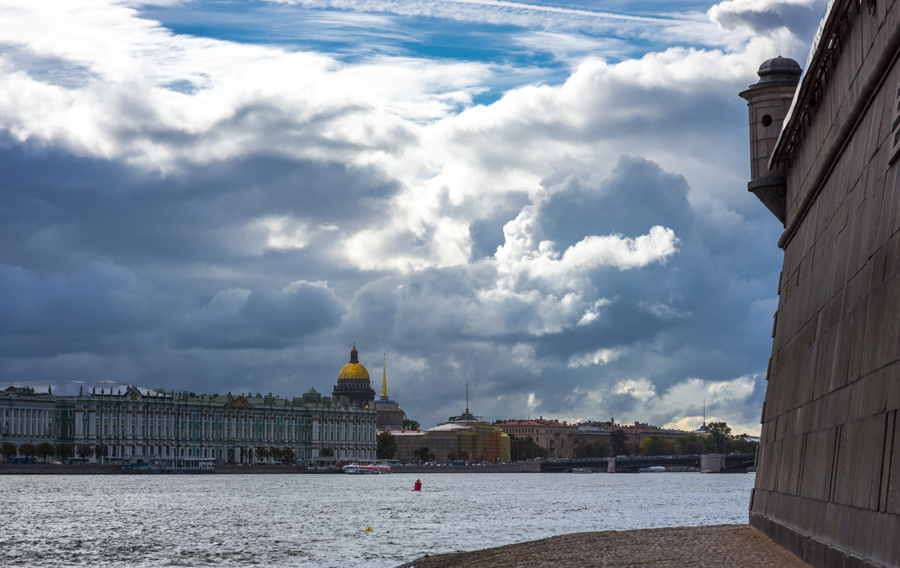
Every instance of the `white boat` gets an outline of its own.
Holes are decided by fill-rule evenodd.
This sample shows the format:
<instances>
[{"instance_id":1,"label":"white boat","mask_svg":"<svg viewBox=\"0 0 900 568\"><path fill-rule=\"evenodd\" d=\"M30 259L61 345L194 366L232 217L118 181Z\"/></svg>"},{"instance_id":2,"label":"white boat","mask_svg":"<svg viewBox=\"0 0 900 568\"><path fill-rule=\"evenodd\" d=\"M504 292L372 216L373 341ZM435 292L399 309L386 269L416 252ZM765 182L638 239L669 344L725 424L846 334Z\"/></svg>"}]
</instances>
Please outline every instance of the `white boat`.
<instances>
[{"instance_id":1,"label":"white boat","mask_svg":"<svg viewBox=\"0 0 900 568\"><path fill-rule=\"evenodd\" d=\"M573 468L571 473L582 474L588 474L593 473L591 469L589 468Z\"/></svg>"},{"instance_id":2,"label":"white boat","mask_svg":"<svg viewBox=\"0 0 900 568\"><path fill-rule=\"evenodd\" d=\"M639 471L642 473L657 473L666 472L666 471L665 467L661 466L650 466L652 467L641 468Z\"/></svg>"},{"instance_id":3,"label":"white boat","mask_svg":"<svg viewBox=\"0 0 900 568\"><path fill-rule=\"evenodd\" d=\"M361 465L354 463L342 467L342 471L345 473L354 475L373 474L386 474L391 472L390 466L384 465Z\"/></svg>"}]
</instances>

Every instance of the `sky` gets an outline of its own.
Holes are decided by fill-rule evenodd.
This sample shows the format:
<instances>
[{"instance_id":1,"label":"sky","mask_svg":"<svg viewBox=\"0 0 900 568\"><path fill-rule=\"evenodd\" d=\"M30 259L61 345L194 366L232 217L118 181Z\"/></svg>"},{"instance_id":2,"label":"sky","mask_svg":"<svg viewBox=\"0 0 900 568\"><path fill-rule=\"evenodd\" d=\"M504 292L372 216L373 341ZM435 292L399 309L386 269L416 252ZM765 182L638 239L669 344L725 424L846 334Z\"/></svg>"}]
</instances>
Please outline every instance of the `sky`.
<instances>
[{"instance_id":1,"label":"sky","mask_svg":"<svg viewBox=\"0 0 900 568\"><path fill-rule=\"evenodd\" d=\"M386 0L127 1L101 0L0 0L0 380L111 380L176 391L300 395L311 387L329 395L354 341L379 393L385 352L389 395L426 428L464 411L467 377L470 410L488 419L609 420L695 429L706 418L727 421L736 432L758 433L782 255L776 244L783 227L745 188L750 174L746 103L737 94L756 81L758 64L779 54L805 63L825 0L628 1Z\"/></svg>"}]
</instances>

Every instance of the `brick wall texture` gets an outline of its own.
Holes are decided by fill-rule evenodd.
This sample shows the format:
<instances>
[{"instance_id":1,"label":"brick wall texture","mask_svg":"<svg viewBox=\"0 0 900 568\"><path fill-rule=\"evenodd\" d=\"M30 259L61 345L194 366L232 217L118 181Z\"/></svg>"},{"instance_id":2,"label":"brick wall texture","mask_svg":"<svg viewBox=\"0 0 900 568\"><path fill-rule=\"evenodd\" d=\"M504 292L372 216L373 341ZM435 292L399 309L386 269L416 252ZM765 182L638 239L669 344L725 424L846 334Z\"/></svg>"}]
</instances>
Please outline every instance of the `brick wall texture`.
<instances>
[{"instance_id":1,"label":"brick wall texture","mask_svg":"<svg viewBox=\"0 0 900 568\"><path fill-rule=\"evenodd\" d=\"M900 25L900 1L852 2L835 1L835 8L849 6L847 26L840 37L841 49L830 63L816 108L801 135L799 150L786 160L788 228L795 216L803 216L785 247L766 397L763 413L757 476L750 506L750 522L813 566L900 566L900 292L900 160L891 167L891 126L900 83L900 68L895 59L879 72L876 63L891 47L890 39ZM870 100L843 148L836 153L831 143L860 100ZM873 92L863 89L876 71L884 77ZM819 187L810 187L822 170L832 169ZM818 192L805 212L800 207L809 192Z\"/></svg>"}]
</instances>

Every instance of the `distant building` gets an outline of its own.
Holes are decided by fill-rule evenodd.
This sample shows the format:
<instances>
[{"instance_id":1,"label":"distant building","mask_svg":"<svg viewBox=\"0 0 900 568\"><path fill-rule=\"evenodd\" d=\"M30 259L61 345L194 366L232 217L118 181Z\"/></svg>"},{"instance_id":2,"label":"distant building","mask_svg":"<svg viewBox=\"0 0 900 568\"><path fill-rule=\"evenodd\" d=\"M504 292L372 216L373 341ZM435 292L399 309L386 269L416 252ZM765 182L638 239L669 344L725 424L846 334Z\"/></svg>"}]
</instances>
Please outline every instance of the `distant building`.
<instances>
[{"instance_id":1,"label":"distant building","mask_svg":"<svg viewBox=\"0 0 900 568\"><path fill-rule=\"evenodd\" d=\"M492 424L497 427L505 434L519 438L530 436L536 444L548 450L549 456L566 459L575 457L575 452L577 428L574 424L569 424L565 421L561 422L557 420L546 420L541 417L537 419L496 421Z\"/></svg>"},{"instance_id":2,"label":"distant building","mask_svg":"<svg viewBox=\"0 0 900 568\"><path fill-rule=\"evenodd\" d=\"M582 448L590 445L598 440L604 440L608 442L611 433L606 424L599 422L581 422L577 424L574 446L574 453L576 457L580 456Z\"/></svg>"},{"instance_id":3,"label":"distant building","mask_svg":"<svg viewBox=\"0 0 900 568\"><path fill-rule=\"evenodd\" d=\"M676 441L680 437L689 434L690 432L674 429L668 429L640 422L636 422L632 425L625 425L610 423L608 427L610 431L621 430L626 434L626 441L634 447L637 448L642 441L652 436L656 436L665 440L672 442Z\"/></svg>"},{"instance_id":4,"label":"distant building","mask_svg":"<svg viewBox=\"0 0 900 568\"><path fill-rule=\"evenodd\" d=\"M731 439L736 440L740 440L753 443L759 443L761 439L757 436L752 436L748 434L740 434L731 436Z\"/></svg>"},{"instance_id":5,"label":"distant building","mask_svg":"<svg viewBox=\"0 0 900 568\"><path fill-rule=\"evenodd\" d=\"M705 420L702 425L695 430L690 433L705 437L711 435Z\"/></svg>"},{"instance_id":6,"label":"distant building","mask_svg":"<svg viewBox=\"0 0 900 568\"><path fill-rule=\"evenodd\" d=\"M291 448L298 460L306 461L317 456L322 448L331 448L338 459L375 459L375 411L352 406L347 399L323 397L313 389L302 396L289 399L271 395L200 394L152 389L111 381L90 382L66 381L62 382L18 382L0 383L0 412L1 439L15 444L48 442L105 446L106 460L134 463L175 465L181 459L211 459L218 463L256 463L258 448Z\"/></svg>"},{"instance_id":7,"label":"distant building","mask_svg":"<svg viewBox=\"0 0 900 568\"><path fill-rule=\"evenodd\" d=\"M350 361L340 370L337 384L331 394L335 397L344 397L350 400L351 404L360 408L365 408L374 400L375 392L371 387L370 379L368 371L358 360L358 352L354 344L350 354Z\"/></svg>"},{"instance_id":8,"label":"distant building","mask_svg":"<svg viewBox=\"0 0 900 568\"><path fill-rule=\"evenodd\" d=\"M374 409L377 413L377 431L392 430L404 430L403 422L405 415L397 402L390 399L387 394L386 381L386 353L383 371L383 380L381 396L376 400L370 403L369 407Z\"/></svg>"},{"instance_id":9,"label":"distant building","mask_svg":"<svg viewBox=\"0 0 900 568\"><path fill-rule=\"evenodd\" d=\"M414 452L419 448L427 445L425 438L426 432L419 430L409 430L405 431L397 430L389 432L395 437L397 444L397 450L393 458L404 464L414 462Z\"/></svg>"},{"instance_id":10,"label":"distant building","mask_svg":"<svg viewBox=\"0 0 900 568\"><path fill-rule=\"evenodd\" d=\"M463 414L452 417L446 422L426 431L391 431L398 443L398 450L394 457L403 463L413 462L413 452L420 447L427 447L435 456L436 462L448 462L464 459L471 462L481 462L498 463L510 461L510 439L497 427L472 414L467 407Z\"/></svg>"}]
</instances>

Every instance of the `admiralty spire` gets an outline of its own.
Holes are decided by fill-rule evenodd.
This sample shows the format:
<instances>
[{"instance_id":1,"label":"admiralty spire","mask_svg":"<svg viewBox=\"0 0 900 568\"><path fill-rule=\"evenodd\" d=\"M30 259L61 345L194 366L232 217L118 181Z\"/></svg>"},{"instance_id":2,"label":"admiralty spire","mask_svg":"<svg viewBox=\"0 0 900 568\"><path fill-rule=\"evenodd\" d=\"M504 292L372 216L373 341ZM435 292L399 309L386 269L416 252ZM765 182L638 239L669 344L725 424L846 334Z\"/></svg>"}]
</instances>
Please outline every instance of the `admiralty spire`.
<instances>
[{"instance_id":1,"label":"admiralty spire","mask_svg":"<svg viewBox=\"0 0 900 568\"><path fill-rule=\"evenodd\" d=\"M377 411L377 418L376 427L378 431L389 430L402 430L405 414L396 401L390 399L387 393L386 366L386 353L385 356L383 371L382 392L380 397L369 406Z\"/></svg>"}]
</instances>

